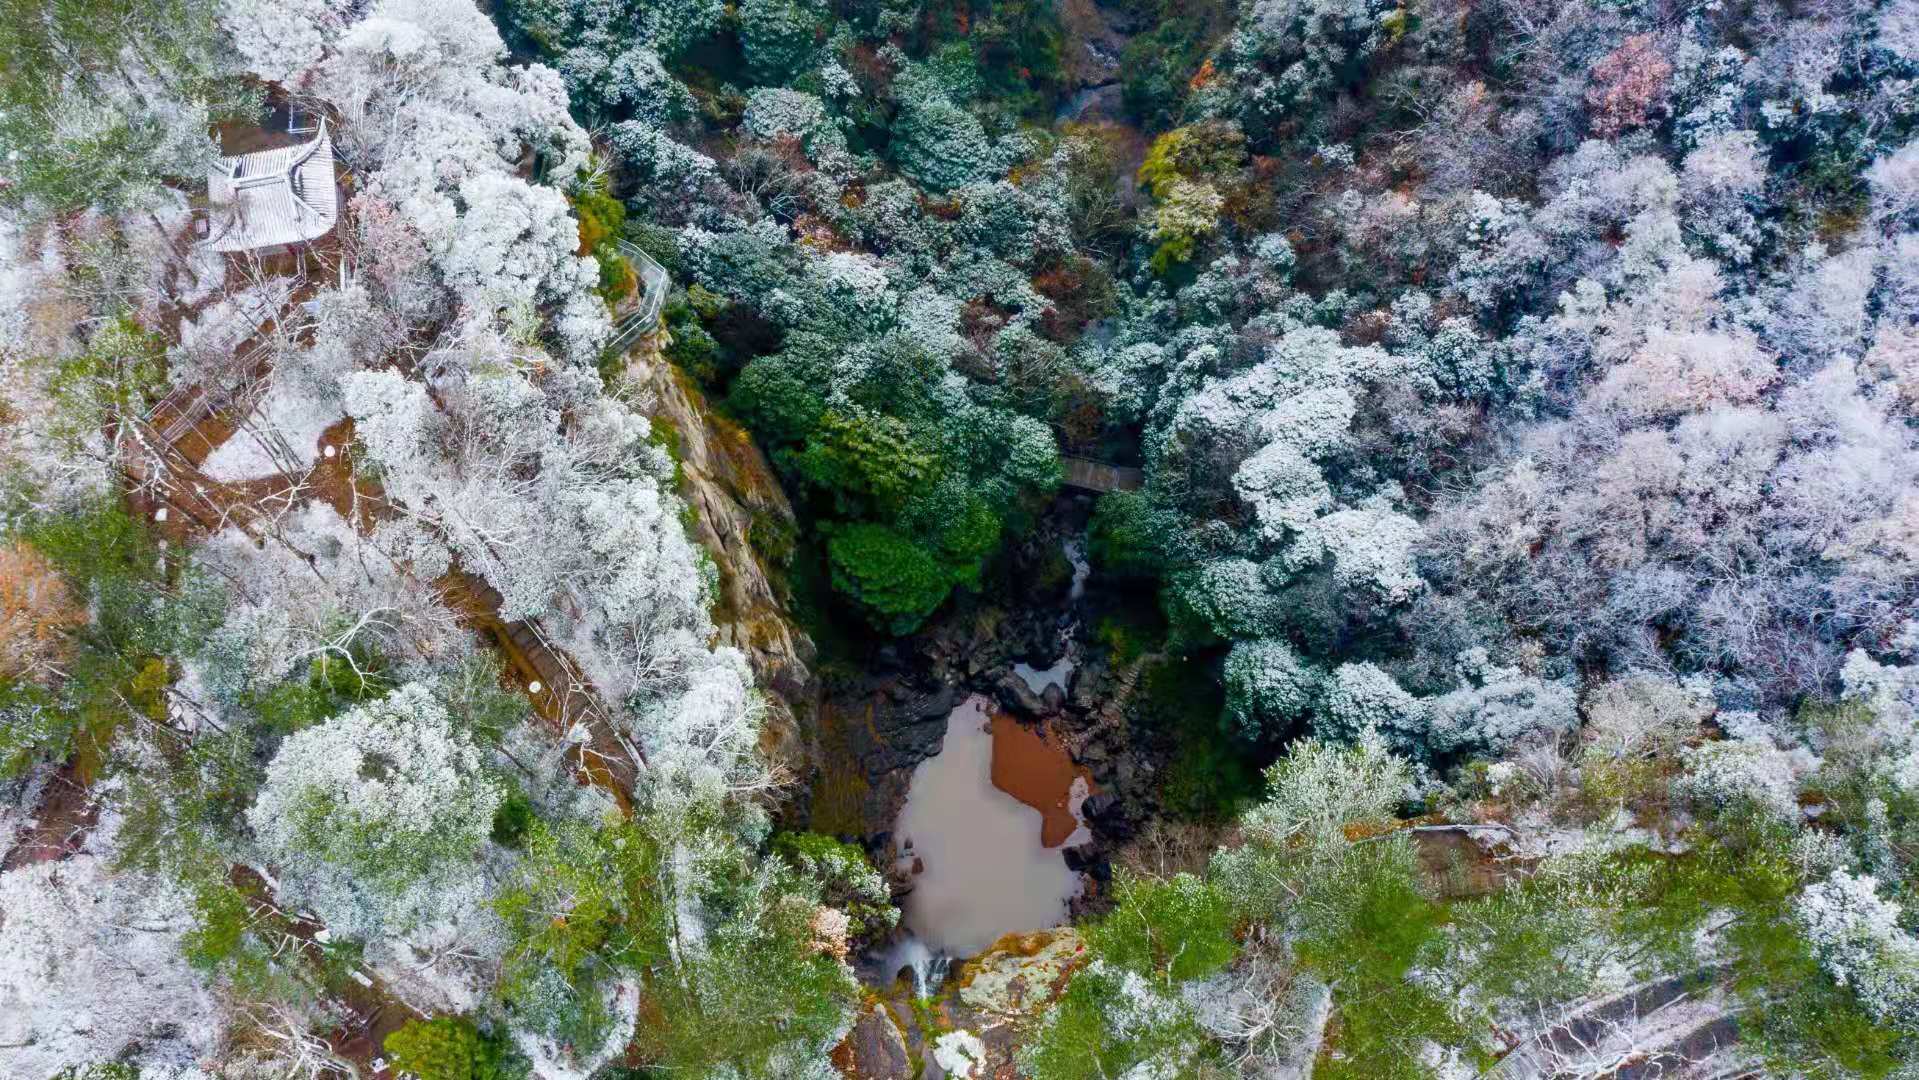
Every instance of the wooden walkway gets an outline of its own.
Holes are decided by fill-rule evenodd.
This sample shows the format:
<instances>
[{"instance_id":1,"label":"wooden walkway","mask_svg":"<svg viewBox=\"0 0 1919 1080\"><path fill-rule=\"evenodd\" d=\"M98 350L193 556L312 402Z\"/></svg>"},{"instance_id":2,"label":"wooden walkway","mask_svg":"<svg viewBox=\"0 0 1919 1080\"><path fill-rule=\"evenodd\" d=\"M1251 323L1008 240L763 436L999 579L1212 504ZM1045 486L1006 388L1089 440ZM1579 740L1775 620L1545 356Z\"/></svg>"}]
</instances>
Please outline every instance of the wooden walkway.
<instances>
[{"instance_id":1,"label":"wooden walkway","mask_svg":"<svg viewBox=\"0 0 1919 1080\"><path fill-rule=\"evenodd\" d=\"M647 767L644 751L623 735L593 686L570 657L546 638L535 621L505 621L499 615L504 598L478 575L456 570L447 582L451 600L466 611L477 627L494 635L508 661L527 685L535 710L564 737L579 726L585 737L571 754L582 777L607 789L628 812L639 773ZM530 690L537 681L539 691Z\"/></svg>"},{"instance_id":2,"label":"wooden walkway","mask_svg":"<svg viewBox=\"0 0 1919 1080\"><path fill-rule=\"evenodd\" d=\"M1079 457L1063 456L1064 482L1067 486L1098 493L1139 490L1143 485L1143 472L1138 468L1118 466Z\"/></svg>"}]
</instances>

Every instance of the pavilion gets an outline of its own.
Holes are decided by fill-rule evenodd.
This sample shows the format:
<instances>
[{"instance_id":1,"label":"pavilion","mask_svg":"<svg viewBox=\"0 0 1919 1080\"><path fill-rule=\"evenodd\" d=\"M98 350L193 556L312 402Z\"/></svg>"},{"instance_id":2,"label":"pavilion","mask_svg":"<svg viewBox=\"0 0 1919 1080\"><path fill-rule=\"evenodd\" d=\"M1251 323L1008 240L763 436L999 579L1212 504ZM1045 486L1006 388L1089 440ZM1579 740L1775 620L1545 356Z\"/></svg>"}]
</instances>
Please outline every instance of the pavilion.
<instances>
[{"instance_id":1,"label":"pavilion","mask_svg":"<svg viewBox=\"0 0 1919 1080\"><path fill-rule=\"evenodd\" d=\"M208 198L210 209L207 244L215 251L236 252L275 248L311 240L330 232L339 214L333 149L326 123L322 119L315 137L309 142L222 158L209 174Z\"/></svg>"}]
</instances>

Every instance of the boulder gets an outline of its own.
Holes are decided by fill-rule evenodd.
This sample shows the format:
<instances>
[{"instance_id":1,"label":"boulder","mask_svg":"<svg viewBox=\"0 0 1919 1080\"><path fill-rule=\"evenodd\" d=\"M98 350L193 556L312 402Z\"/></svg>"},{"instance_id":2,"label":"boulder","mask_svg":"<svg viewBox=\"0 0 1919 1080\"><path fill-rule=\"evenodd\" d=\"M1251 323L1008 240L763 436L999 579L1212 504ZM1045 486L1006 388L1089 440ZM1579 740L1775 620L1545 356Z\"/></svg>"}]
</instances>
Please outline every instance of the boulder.
<instances>
[{"instance_id":1,"label":"boulder","mask_svg":"<svg viewBox=\"0 0 1919 1080\"><path fill-rule=\"evenodd\" d=\"M904 1033L890 1010L884 1003L875 1001L861 1014L832 1056L841 1073L851 1080L895 1080L915 1075Z\"/></svg>"},{"instance_id":2,"label":"boulder","mask_svg":"<svg viewBox=\"0 0 1919 1080\"><path fill-rule=\"evenodd\" d=\"M993 1017L1029 1016L1061 993L1072 972L1085 960L1086 947L1078 932L1068 926L1055 929L1003 936L989 950L966 964L958 977L957 998L962 1005Z\"/></svg>"}]
</instances>

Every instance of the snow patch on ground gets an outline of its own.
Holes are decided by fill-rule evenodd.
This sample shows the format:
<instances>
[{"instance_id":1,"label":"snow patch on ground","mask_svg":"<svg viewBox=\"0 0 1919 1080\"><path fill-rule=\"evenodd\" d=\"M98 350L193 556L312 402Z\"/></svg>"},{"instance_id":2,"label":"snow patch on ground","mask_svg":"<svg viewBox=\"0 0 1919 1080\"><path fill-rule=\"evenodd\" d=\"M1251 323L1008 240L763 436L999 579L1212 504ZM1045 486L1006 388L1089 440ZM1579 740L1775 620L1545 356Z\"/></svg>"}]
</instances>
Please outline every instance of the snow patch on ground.
<instances>
[{"instance_id":1,"label":"snow patch on ground","mask_svg":"<svg viewBox=\"0 0 1919 1080\"><path fill-rule=\"evenodd\" d=\"M980 1068L985 1064L987 1054L984 1042L970 1031L957 1030L941 1034L934 1047L934 1060L949 1078L972 1078L978 1076Z\"/></svg>"},{"instance_id":2,"label":"snow patch on ground","mask_svg":"<svg viewBox=\"0 0 1919 1080\"><path fill-rule=\"evenodd\" d=\"M208 477L223 483L234 483L284 473L297 476L309 470L319 458L318 440L325 429L345 417L339 401L310 396L287 384L275 384L242 427L208 457L201 469Z\"/></svg>"}]
</instances>

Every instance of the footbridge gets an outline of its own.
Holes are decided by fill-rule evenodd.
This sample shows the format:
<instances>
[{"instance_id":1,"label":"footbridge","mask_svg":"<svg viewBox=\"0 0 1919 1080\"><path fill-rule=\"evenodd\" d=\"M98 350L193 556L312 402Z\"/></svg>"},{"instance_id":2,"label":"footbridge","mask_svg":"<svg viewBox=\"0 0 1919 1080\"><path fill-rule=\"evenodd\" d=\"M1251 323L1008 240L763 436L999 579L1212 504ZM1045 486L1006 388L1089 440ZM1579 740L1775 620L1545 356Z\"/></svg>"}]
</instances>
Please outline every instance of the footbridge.
<instances>
[{"instance_id":1,"label":"footbridge","mask_svg":"<svg viewBox=\"0 0 1919 1080\"><path fill-rule=\"evenodd\" d=\"M1143 486L1143 472L1138 468L1115 465L1082 457L1062 456L1064 482L1067 486L1097 493L1136 490Z\"/></svg>"}]
</instances>

